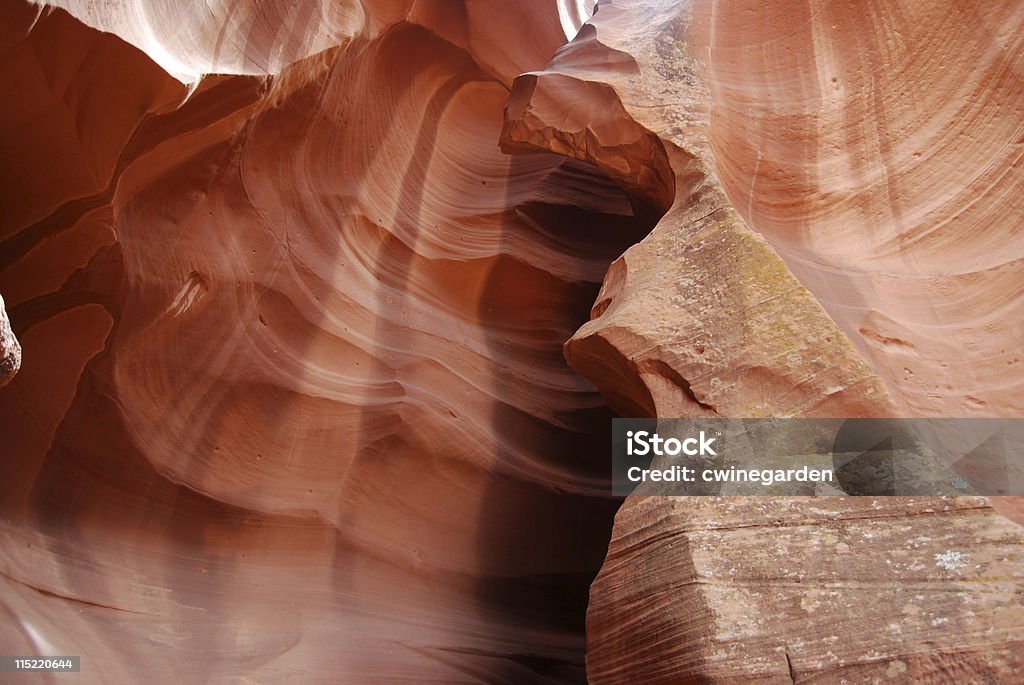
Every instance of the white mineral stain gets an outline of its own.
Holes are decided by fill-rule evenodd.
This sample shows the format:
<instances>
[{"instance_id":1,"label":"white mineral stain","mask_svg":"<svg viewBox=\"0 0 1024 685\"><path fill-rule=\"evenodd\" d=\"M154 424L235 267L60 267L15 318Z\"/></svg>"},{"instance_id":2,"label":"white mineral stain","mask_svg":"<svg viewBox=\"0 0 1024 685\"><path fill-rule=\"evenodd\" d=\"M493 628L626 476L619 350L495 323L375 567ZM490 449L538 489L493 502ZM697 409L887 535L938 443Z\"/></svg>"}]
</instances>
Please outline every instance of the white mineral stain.
<instances>
[{"instance_id":1,"label":"white mineral stain","mask_svg":"<svg viewBox=\"0 0 1024 685\"><path fill-rule=\"evenodd\" d=\"M958 551L948 550L942 553L935 554L936 566L944 569L948 571L955 571L966 566L968 562L968 556Z\"/></svg>"}]
</instances>

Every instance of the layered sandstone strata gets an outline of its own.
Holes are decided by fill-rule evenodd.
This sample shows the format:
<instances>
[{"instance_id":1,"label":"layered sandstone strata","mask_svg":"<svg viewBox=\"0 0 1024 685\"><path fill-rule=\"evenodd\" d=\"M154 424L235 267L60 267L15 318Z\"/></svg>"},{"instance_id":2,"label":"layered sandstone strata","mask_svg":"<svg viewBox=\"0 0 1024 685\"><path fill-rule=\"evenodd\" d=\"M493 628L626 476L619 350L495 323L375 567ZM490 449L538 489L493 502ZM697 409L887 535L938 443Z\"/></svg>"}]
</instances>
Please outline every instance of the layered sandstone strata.
<instances>
[{"instance_id":1,"label":"layered sandstone strata","mask_svg":"<svg viewBox=\"0 0 1024 685\"><path fill-rule=\"evenodd\" d=\"M605 3L576 39L558 52L545 70L518 78L510 98L503 138L506 149L545 149L590 161L628 188L640 188L668 210L650 235L612 264L588 321L565 346L567 359L601 388L614 409L631 416L1015 416L1024 398L1013 339L1022 319L1021 240L1015 240L1023 176L1019 171L1022 82L1006 80L1024 64L1024 16L1009 2L985 16L935 3L903 8L881 3L855 9L823 3L665 3L637 0ZM838 682L842 681L1009 682L1024 666L1022 532L983 500L909 499L844 501L644 498L642 488L619 510L608 557L592 590L588 619L588 674L592 682ZM957 87L924 70L925 55L973 54L979 59L956 61Z\"/></svg>"},{"instance_id":2,"label":"layered sandstone strata","mask_svg":"<svg viewBox=\"0 0 1024 685\"><path fill-rule=\"evenodd\" d=\"M131 38L148 29L163 47L153 57L62 12L5 4L0 79L9 97L0 115L5 144L0 289L26 353L22 372L0 397L3 421L1 639L6 654L79 653L88 682L228 682L243 675L264 682L579 682L583 677L585 591L605 552L613 510L601 461L609 412L594 387L567 367L560 348L585 317L609 262L649 230L647 207L592 166L555 155L508 157L497 147L509 85L519 72L541 67L566 38L554 3L377 3L344 39L317 53L302 34L279 36L271 19L239 4L228 26L197 2L194 14L167 14L181 3L69 4L81 19ZM212 75L184 85L162 70L166 53L203 71L220 68L204 35L255 59L296 42L274 75ZM252 42L238 44L237 27L245 25ZM163 18L135 25L142 10Z\"/></svg>"},{"instance_id":3,"label":"layered sandstone strata","mask_svg":"<svg viewBox=\"0 0 1024 685\"><path fill-rule=\"evenodd\" d=\"M818 500L787 498L668 498L632 496L619 513L609 555L592 589L588 620L588 674L590 683L669 683L692 682L739 683L1013 683L1024 668L1021 628L1024 539L1020 526L998 515L983 498L823 498Z\"/></svg>"},{"instance_id":4,"label":"layered sandstone strata","mask_svg":"<svg viewBox=\"0 0 1024 685\"><path fill-rule=\"evenodd\" d=\"M835 682L839 679L1001 680L1022 667L1021 531L980 500L682 501L632 496L620 510L611 544L606 462L609 411L652 416L1010 415L1021 410L1019 202L1021 16L1011 2L976 10L946 3L818 3L606 2L568 45L590 7L568 2L173 3L154 0L67 3L68 14L11 2L0 10L0 81L12 96L0 112L4 141L0 289L27 355L19 378L0 393L4 432L1 598L9 618L0 634L10 653L82 654L83 669L102 682L226 682L241 675L267 682L561 682L582 680L587 583L609 552L590 594L587 666L591 682Z\"/></svg>"}]
</instances>

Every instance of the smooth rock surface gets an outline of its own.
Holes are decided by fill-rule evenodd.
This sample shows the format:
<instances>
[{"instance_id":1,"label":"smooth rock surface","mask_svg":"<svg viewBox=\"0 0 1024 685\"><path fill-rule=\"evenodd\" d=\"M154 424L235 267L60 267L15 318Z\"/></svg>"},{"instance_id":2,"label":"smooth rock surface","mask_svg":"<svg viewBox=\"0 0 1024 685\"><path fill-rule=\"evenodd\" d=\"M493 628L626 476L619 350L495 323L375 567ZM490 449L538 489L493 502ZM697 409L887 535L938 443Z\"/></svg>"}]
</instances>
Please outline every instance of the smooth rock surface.
<instances>
[{"instance_id":1,"label":"smooth rock surface","mask_svg":"<svg viewBox=\"0 0 1024 685\"><path fill-rule=\"evenodd\" d=\"M0 632L5 654L81 654L83 678L102 683L582 682L586 590L605 553L614 507L601 460L610 413L592 385L565 365L561 345L584 320L609 262L650 229L629 195L592 166L551 154L509 158L497 147L511 76L544 63L565 38L555 4L475 3L464 8L445 2L381 8L390 18L325 51L283 67L275 77L209 75L190 91L137 49L59 12L6 4L0 78L12 98L2 109L4 215L0 247L0 289L26 353L19 379L0 394L4 458L0 463L0 597L6 614ZM88 22L103 5L72 6Z\"/></svg>"},{"instance_id":2,"label":"smooth rock surface","mask_svg":"<svg viewBox=\"0 0 1024 685\"><path fill-rule=\"evenodd\" d=\"M11 1L0 7L0 181L0 290L26 358L16 381L0 391L0 601L5 654L81 654L86 682L133 683L659 682L1011 682L1024 666L1022 531L980 499L800 500L628 498L614 522L606 459L610 416L1016 416L1024 409L1020 216L1024 33L1020 3L864 2L603 1L593 19L588 1L201 2L59 0L66 12Z\"/></svg>"}]
</instances>

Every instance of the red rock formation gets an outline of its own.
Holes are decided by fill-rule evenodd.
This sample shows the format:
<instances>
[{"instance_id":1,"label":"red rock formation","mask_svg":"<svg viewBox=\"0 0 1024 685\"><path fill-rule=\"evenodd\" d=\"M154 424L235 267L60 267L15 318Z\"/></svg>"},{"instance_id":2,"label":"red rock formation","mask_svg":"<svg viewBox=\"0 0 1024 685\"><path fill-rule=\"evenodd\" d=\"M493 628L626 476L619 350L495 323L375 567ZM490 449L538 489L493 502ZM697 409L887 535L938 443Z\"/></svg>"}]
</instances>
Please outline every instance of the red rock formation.
<instances>
[{"instance_id":1,"label":"red rock formation","mask_svg":"<svg viewBox=\"0 0 1024 685\"><path fill-rule=\"evenodd\" d=\"M633 496L619 512L608 558L592 589L588 620L588 675L591 683L641 682L646 683L714 682L719 683L1013 683L1024 668L1021 611L1024 534L1019 526L996 514L983 498L882 498L878 499L712 498L683 499Z\"/></svg>"},{"instance_id":2,"label":"red rock formation","mask_svg":"<svg viewBox=\"0 0 1024 685\"><path fill-rule=\"evenodd\" d=\"M999 74L1015 69L1024 53L1019 11L1008 3L994 11L1002 21L963 21L979 29L942 40L964 23L943 5L910 18L880 2L870 22L840 8L786 2L676 5L638 0L604 4L574 42L561 49L545 70L516 80L503 137L508 146L555 150L593 163L627 187L643 186L669 209L650 236L613 263L589 321L566 345L567 359L600 387L613 407L624 413L670 416L1016 415L1023 395L1009 330L1019 326L1020 279L1012 279L1021 241L992 250L1013 237L1016 214L1010 191L1023 181L1016 168L1021 117L1003 104L1011 99ZM588 672L591 682L863 682L890 679L936 682L1011 682L1024 666L1024 612L1015 598L1024 592L1019 569L1023 536L984 500L798 501L643 498L639 491L619 511L607 561L592 588L588 620ZM980 62L966 60L975 99L992 106L988 127L997 138L960 149L958 174L936 189L925 180L949 167L942 152L919 164L909 150L927 147L925 133L940 137L972 125L976 101L940 114L947 126L908 127L919 77L898 58L922 40L937 54L952 46L985 45L997 25L1002 36ZM840 65L850 73L843 90L817 88ZM987 213L1000 219L980 238L975 221ZM966 272L944 251L963 244ZM910 383L911 366L928 376Z\"/></svg>"},{"instance_id":3,"label":"red rock formation","mask_svg":"<svg viewBox=\"0 0 1024 685\"><path fill-rule=\"evenodd\" d=\"M92 682L223 682L243 675L270 682L556 682L582 679L585 591L603 556L613 512L602 462L589 456L604 450L608 412L594 388L564 364L561 344L584 319L609 261L649 230L633 199L591 166L550 154L512 158L497 147L511 77L545 62L564 39L554 5L474 4L461 13L451 3L390 9L348 42L286 67L274 78L207 76L190 93L137 50L62 13L9 6L3 55L4 91L19 94L4 111L5 217L0 285L26 352L24 369L0 398L4 420L2 590L5 652L80 654Z\"/></svg>"},{"instance_id":4,"label":"red rock formation","mask_svg":"<svg viewBox=\"0 0 1024 685\"><path fill-rule=\"evenodd\" d=\"M1024 209L1024 175L1019 173L1024 127L1024 81L1016 76L1024 66L1024 14L1018 2L954 5L939 2L846 4L783 2L718 4L698 2L690 34L694 51L705 61L713 106L710 137L722 183L737 210L768 239L883 378L906 412L919 416L1019 416L1024 410L1024 382L1018 345L1024 312L1024 241L1020 240L1019 217Z\"/></svg>"},{"instance_id":5,"label":"red rock formation","mask_svg":"<svg viewBox=\"0 0 1024 685\"><path fill-rule=\"evenodd\" d=\"M66 2L70 15L11 2L0 10L0 82L11 96L0 112L4 223L0 231L0 291L26 351L23 371L0 394L3 435L0 595L5 653L82 654L83 676L102 682L562 682L583 680L586 587L605 555L612 512L604 457L609 413L675 416L1016 414L1023 398L1014 342L1020 327L1019 174L1021 17L1009 2L981 13L936 2L906 8L879 1L856 11L823 3L607 2L571 43L560 48L589 11L584 2L406 1L318 3ZM677 501L635 496L620 510L606 563L590 594L587 666L591 682L1003 680L1022 666L1021 532L981 500Z\"/></svg>"}]
</instances>

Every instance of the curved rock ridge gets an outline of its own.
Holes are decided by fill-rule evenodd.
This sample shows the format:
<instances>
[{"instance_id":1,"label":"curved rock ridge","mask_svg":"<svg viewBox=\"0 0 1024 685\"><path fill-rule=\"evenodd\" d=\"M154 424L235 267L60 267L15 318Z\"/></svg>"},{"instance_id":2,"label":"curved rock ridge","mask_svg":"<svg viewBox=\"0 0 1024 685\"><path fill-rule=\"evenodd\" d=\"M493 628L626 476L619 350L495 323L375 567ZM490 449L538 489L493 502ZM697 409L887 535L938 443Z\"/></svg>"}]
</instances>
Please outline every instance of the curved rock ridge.
<instances>
[{"instance_id":1,"label":"curved rock ridge","mask_svg":"<svg viewBox=\"0 0 1024 685\"><path fill-rule=\"evenodd\" d=\"M605 462L610 414L666 416L1014 415L1021 409L1019 236L1021 9L1004 1L984 11L944 4L867 2L856 11L830 3L630 0L591 1L403 0L272 3L61 0L68 13L10 1L0 8L1 140L0 291L26 358L16 380L0 390L4 453L0 474L0 638L12 654L81 654L87 676L103 682L490 682L1011 682L1024 667L1022 532L981 499L789 500L628 498L614 520Z\"/></svg>"},{"instance_id":2,"label":"curved rock ridge","mask_svg":"<svg viewBox=\"0 0 1024 685\"><path fill-rule=\"evenodd\" d=\"M207 74L276 75L291 65L320 52L358 40L373 39L397 23L409 20L468 50L482 68L508 81L514 76L538 65L532 59L549 57L553 47L573 37L592 12L596 0L550 0L521 3L500 3L494 0L462 3L448 0L358 0L274 2L207 0L113 0L106 2L88 2L81 0L54 0L39 4L62 8L93 28L114 34L146 53L148 57L180 82L194 86Z\"/></svg>"},{"instance_id":3,"label":"curved rock ridge","mask_svg":"<svg viewBox=\"0 0 1024 685\"><path fill-rule=\"evenodd\" d=\"M0 232L0 284L11 320L27 351L19 378L0 393L5 455L0 480L0 599L8 617L0 633L11 654L81 654L83 672L101 682L227 682L242 676L266 682L582 682L586 589L605 553L614 508L602 460L610 414L595 388L565 364L561 345L584 320L610 261L651 230L647 203L593 165L552 153L509 157L497 147L512 75L542 67L565 38L554 3L438 3L382 4L348 40L264 76L209 75L189 90L137 49L58 12L5 4L0 79L14 97L0 119L12 155L2 156L4 224ZM253 58L308 38L281 34L234 46ZM159 41L196 57L203 50L157 30ZM120 11L143 6L83 3L75 12ZM224 26L225 44L246 21Z\"/></svg>"},{"instance_id":4,"label":"curved rock ridge","mask_svg":"<svg viewBox=\"0 0 1024 685\"><path fill-rule=\"evenodd\" d=\"M276 74L289 65L313 54L350 41L378 19L357 0L326 3L315 0L302 0L290 3L212 0L175 2L161 0L117 0L93 3L76 0L55 0L44 4L64 9L93 28L116 35L144 52L165 71L184 83L197 82L203 74ZM396 2L396 6L412 4Z\"/></svg>"},{"instance_id":5,"label":"curved rock ridge","mask_svg":"<svg viewBox=\"0 0 1024 685\"><path fill-rule=\"evenodd\" d=\"M884 384L767 243L743 222L718 182L708 132L707 94L693 60L686 60L674 36L679 29L678 7L666 9L665 3L602 3L596 15L572 42L559 50L545 70L519 77L510 96L502 138L505 150L549 150L590 162L665 213L650 236L616 260L605 280L590 319L565 346L568 362L597 384L615 409L627 415L666 416L885 416L898 411Z\"/></svg>"},{"instance_id":6,"label":"curved rock ridge","mask_svg":"<svg viewBox=\"0 0 1024 685\"><path fill-rule=\"evenodd\" d=\"M962 270L918 237L891 238L910 224L889 225L888 244L858 252L876 238L876 229L845 214L844 239L834 232L821 256L814 249L816 218L837 210L812 185L833 182L819 160L860 153L863 179L885 176L886 145L909 146L886 124L889 142L862 133L887 108L871 105L872 59L881 59L879 79L913 78L879 46L904 40L889 18L897 10L879 2L877 19L857 26L855 12L827 30L831 40L791 45L832 15L811 3L663 3L644 0L602 2L593 18L544 70L519 77L513 88L502 137L506 149L548 149L593 163L627 187L645 186L647 200L668 210L650 235L612 264L588 322L565 344L568 361L595 382L614 409L629 416L715 416L1015 415L1022 397L1010 331L1019 328L1020 283L1010 283L1019 242L994 252L988 266L973 270L961 299ZM1024 663L1022 532L982 499L800 500L646 498L641 489L619 510L607 559L589 594L587 667L589 682L1012 682ZM990 125L1002 143L961 144L971 170L965 177L937 159L928 174L955 175L929 199L924 184L902 199L894 180L885 201L901 203L908 215L945 202L944 240L979 254L1014 235L1017 146L1008 143L1019 129L1020 114L1002 105L1022 34L1008 2L994 10L1010 27L989 53L971 82L975 99L993 101ZM857 88L848 93L845 136L861 136L850 146L818 133L813 86L823 54L845 50L860 56ZM978 200L1000 222L992 237L979 232L945 191L990 171L991 195ZM914 28L936 47L956 25L936 2L933 23ZM915 342L875 327L897 310L916 318ZM976 341L975 322L986 341L946 357L944 338ZM875 279L845 270L853 261L899 277ZM846 178L848 194L877 199L877 190ZM982 40L994 23L979 20L981 34L959 35L953 46ZM912 368L930 367L931 381L908 383ZM939 368L947 368L940 393L934 383ZM982 396L1004 400L992 410ZM857 38L863 31L876 31L871 42ZM910 93L888 91L889 102Z\"/></svg>"},{"instance_id":7,"label":"curved rock ridge","mask_svg":"<svg viewBox=\"0 0 1024 685\"><path fill-rule=\"evenodd\" d=\"M907 414L918 416L1018 416L1024 413L1024 379L1019 344L1024 313L1024 248L1019 219L1024 211L1024 174L1020 173L1024 135L1024 7L1013 1L963 5L938 2L841 4L789 0L767 3L695 3L687 34L691 52L702 62L710 89L712 116L709 136L721 181L735 209L769 241L881 375Z\"/></svg>"}]
</instances>

